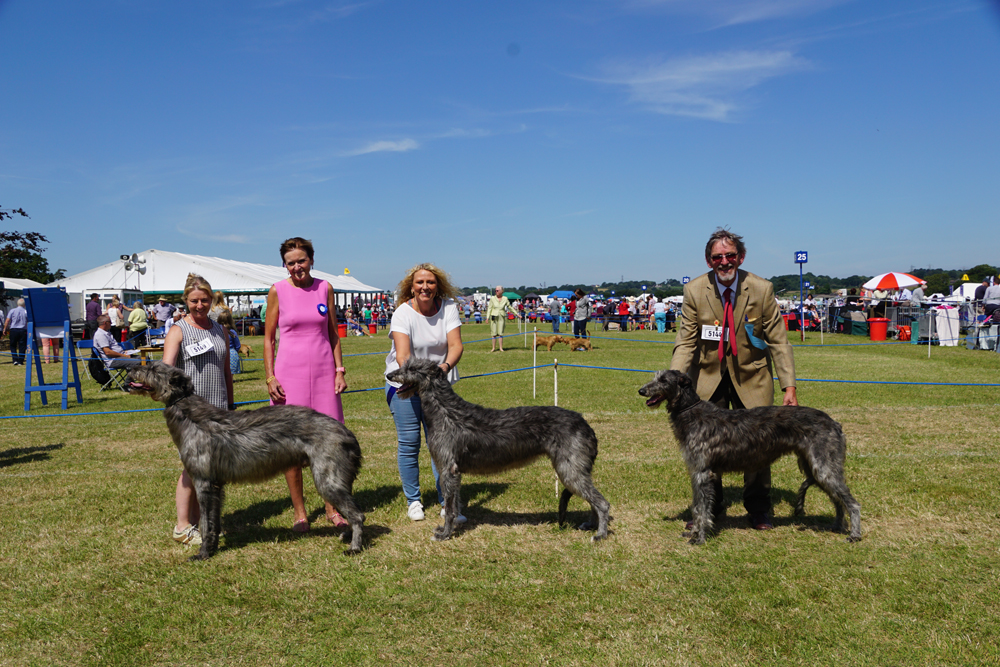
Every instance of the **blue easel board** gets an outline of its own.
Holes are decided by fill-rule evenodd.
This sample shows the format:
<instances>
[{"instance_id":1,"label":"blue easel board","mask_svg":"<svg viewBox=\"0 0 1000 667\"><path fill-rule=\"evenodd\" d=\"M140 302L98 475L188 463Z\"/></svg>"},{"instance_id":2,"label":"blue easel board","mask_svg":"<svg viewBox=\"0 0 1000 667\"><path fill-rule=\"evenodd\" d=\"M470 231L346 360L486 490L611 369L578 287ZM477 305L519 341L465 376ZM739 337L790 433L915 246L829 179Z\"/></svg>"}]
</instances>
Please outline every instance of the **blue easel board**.
<instances>
[{"instance_id":1,"label":"blue easel board","mask_svg":"<svg viewBox=\"0 0 1000 667\"><path fill-rule=\"evenodd\" d=\"M25 411L29 410L31 392L40 392L43 405L47 405L46 391L62 391L62 409L68 409L68 390L75 387L78 404L83 402L76 356L72 353L74 349L70 326L69 309L65 288L45 288L29 288L22 291L27 315L28 346L25 367ZM59 327L62 331L62 381L58 384L46 384L43 376L41 356L37 349L36 331L42 327ZM38 384L33 386L31 376L33 364L37 374ZM72 365L73 382L69 382L69 371Z\"/></svg>"}]
</instances>

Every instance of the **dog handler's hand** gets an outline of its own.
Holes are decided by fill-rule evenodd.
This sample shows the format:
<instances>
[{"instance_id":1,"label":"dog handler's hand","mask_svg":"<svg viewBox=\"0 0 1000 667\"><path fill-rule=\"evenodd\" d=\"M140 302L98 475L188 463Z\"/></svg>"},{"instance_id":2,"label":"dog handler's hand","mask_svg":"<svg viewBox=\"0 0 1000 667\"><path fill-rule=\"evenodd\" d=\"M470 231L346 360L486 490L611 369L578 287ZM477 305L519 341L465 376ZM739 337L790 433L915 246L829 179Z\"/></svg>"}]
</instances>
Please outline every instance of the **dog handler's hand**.
<instances>
[{"instance_id":1,"label":"dog handler's hand","mask_svg":"<svg viewBox=\"0 0 1000 667\"><path fill-rule=\"evenodd\" d=\"M798 404L795 387L788 387L785 390L782 406L798 406Z\"/></svg>"},{"instance_id":2,"label":"dog handler's hand","mask_svg":"<svg viewBox=\"0 0 1000 667\"><path fill-rule=\"evenodd\" d=\"M285 399L285 394L279 382L276 378L268 384L268 393L271 400L275 403L284 403Z\"/></svg>"},{"instance_id":3,"label":"dog handler's hand","mask_svg":"<svg viewBox=\"0 0 1000 667\"><path fill-rule=\"evenodd\" d=\"M334 387L335 391L335 394L339 394L343 392L347 389L347 383L343 373L337 373L335 379Z\"/></svg>"}]
</instances>

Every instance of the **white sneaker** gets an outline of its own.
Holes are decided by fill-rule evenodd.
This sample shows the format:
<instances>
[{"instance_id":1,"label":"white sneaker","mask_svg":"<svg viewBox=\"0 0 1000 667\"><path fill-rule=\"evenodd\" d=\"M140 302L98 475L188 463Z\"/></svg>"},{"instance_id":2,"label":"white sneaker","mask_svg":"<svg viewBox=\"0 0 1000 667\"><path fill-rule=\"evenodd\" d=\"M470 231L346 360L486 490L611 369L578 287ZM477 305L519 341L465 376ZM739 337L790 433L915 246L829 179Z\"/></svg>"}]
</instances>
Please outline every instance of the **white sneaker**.
<instances>
[{"instance_id":1,"label":"white sneaker","mask_svg":"<svg viewBox=\"0 0 1000 667\"><path fill-rule=\"evenodd\" d=\"M418 501L414 501L409 504L407 515L413 521L421 521L425 519L425 517L422 504Z\"/></svg>"},{"instance_id":2,"label":"white sneaker","mask_svg":"<svg viewBox=\"0 0 1000 667\"><path fill-rule=\"evenodd\" d=\"M461 524L467 522L467 518L459 512L454 519L454 523ZM440 514L441 517L444 518L446 514L445 510L446 509L442 508Z\"/></svg>"}]
</instances>

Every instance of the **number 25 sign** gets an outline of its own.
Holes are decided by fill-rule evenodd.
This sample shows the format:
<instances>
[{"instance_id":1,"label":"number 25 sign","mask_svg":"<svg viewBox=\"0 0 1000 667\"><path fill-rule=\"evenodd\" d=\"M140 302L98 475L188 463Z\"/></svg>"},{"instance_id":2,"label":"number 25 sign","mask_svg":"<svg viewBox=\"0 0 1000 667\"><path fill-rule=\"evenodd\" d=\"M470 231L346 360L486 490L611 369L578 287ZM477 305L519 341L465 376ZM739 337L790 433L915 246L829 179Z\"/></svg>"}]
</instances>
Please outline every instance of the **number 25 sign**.
<instances>
[{"instance_id":1,"label":"number 25 sign","mask_svg":"<svg viewBox=\"0 0 1000 667\"><path fill-rule=\"evenodd\" d=\"M808 251L795 251L795 263L803 264L808 262Z\"/></svg>"}]
</instances>

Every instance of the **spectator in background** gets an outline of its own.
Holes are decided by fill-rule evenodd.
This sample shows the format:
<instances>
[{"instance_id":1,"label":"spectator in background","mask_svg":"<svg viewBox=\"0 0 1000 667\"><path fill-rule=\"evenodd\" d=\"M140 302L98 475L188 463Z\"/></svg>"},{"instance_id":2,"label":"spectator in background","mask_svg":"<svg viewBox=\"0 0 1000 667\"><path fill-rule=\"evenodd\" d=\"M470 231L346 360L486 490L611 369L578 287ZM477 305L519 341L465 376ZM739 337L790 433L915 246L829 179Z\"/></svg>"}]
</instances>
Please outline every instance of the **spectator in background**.
<instances>
[{"instance_id":1,"label":"spectator in background","mask_svg":"<svg viewBox=\"0 0 1000 667\"><path fill-rule=\"evenodd\" d=\"M110 332L110 319L105 313L98 317L98 327L93 340L93 348L101 358L105 360L111 368L122 368L141 364L139 359L132 358L129 352L125 351Z\"/></svg>"},{"instance_id":2,"label":"spectator in background","mask_svg":"<svg viewBox=\"0 0 1000 667\"><path fill-rule=\"evenodd\" d=\"M588 338L587 327L591 313L591 305L588 298L582 289L578 288L575 292L576 297L573 321L573 333L576 338Z\"/></svg>"},{"instance_id":3,"label":"spectator in background","mask_svg":"<svg viewBox=\"0 0 1000 667\"><path fill-rule=\"evenodd\" d=\"M920 285L911 293L911 306L920 308L924 300L924 289L927 285L926 281L921 281Z\"/></svg>"},{"instance_id":4,"label":"spectator in background","mask_svg":"<svg viewBox=\"0 0 1000 667\"><path fill-rule=\"evenodd\" d=\"M629 310L628 301L623 297L622 300L618 303L617 310L620 320L620 331L628 331Z\"/></svg>"},{"instance_id":5,"label":"spectator in background","mask_svg":"<svg viewBox=\"0 0 1000 667\"><path fill-rule=\"evenodd\" d=\"M235 326L231 310L228 309L220 313L218 323L228 332L229 336L228 340L229 344L229 359L230 371L232 375L240 373L240 351L241 343L235 330Z\"/></svg>"},{"instance_id":6,"label":"spectator in background","mask_svg":"<svg viewBox=\"0 0 1000 667\"><path fill-rule=\"evenodd\" d=\"M1000 308L1000 282L987 288L984 294L984 312L987 318L993 315L994 311Z\"/></svg>"},{"instance_id":7,"label":"spectator in background","mask_svg":"<svg viewBox=\"0 0 1000 667\"><path fill-rule=\"evenodd\" d=\"M92 339L98 327L97 321L98 317L103 313L99 301L99 293L92 293L85 307L85 327L86 337Z\"/></svg>"},{"instance_id":8,"label":"spectator in background","mask_svg":"<svg viewBox=\"0 0 1000 667\"><path fill-rule=\"evenodd\" d=\"M25 301L21 297L17 302L17 306L11 310L5 321L3 333L10 335L10 343L13 365L18 366L23 366L25 362L25 356L27 345L27 315L24 307Z\"/></svg>"},{"instance_id":9,"label":"spectator in background","mask_svg":"<svg viewBox=\"0 0 1000 667\"><path fill-rule=\"evenodd\" d=\"M164 328L168 320L172 319L173 313L176 309L174 305L168 303L165 296L160 296L157 303L153 307L153 311L156 324L156 328Z\"/></svg>"},{"instance_id":10,"label":"spectator in background","mask_svg":"<svg viewBox=\"0 0 1000 667\"><path fill-rule=\"evenodd\" d=\"M984 277L981 285L976 288L975 293L975 300L977 304L982 304L985 298L985 294L989 286L989 277Z\"/></svg>"},{"instance_id":11,"label":"spectator in background","mask_svg":"<svg viewBox=\"0 0 1000 667\"><path fill-rule=\"evenodd\" d=\"M111 323L110 334L117 340L121 340L122 329L125 322L124 311L123 307L117 295L112 298L111 302L107 307L106 311Z\"/></svg>"},{"instance_id":12,"label":"spectator in background","mask_svg":"<svg viewBox=\"0 0 1000 667\"><path fill-rule=\"evenodd\" d=\"M495 294L490 297L487 308L486 317L490 323L492 342L492 348L490 352L496 352L499 343L499 351L504 353L503 344L503 336L505 327L507 311L517 316L516 311L510 303L508 298L503 293L503 287L499 285L495 287Z\"/></svg>"},{"instance_id":13,"label":"spectator in background","mask_svg":"<svg viewBox=\"0 0 1000 667\"><path fill-rule=\"evenodd\" d=\"M549 312L552 319L552 329L553 333L558 334L560 330L559 328L561 317L561 304L557 298L551 298L548 305Z\"/></svg>"},{"instance_id":14,"label":"spectator in background","mask_svg":"<svg viewBox=\"0 0 1000 667\"><path fill-rule=\"evenodd\" d=\"M142 301L135 301L128 317L129 329L129 339L133 341L133 344L137 347L145 343L144 335L148 328L148 320Z\"/></svg>"},{"instance_id":15,"label":"spectator in background","mask_svg":"<svg viewBox=\"0 0 1000 667\"><path fill-rule=\"evenodd\" d=\"M665 333L666 329L666 314L667 310L664 302L659 300L654 297L653 309L653 315L656 327L658 333Z\"/></svg>"},{"instance_id":16,"label":"spectator in background","mask_svg":"<svg viewBox=\"0 0 1000 667\"><path fill-rule=\"evenodd\" d=\"M209 311L208 316L212 321L218 321L218 317L224 310L228 310L225 295L221 290L214 293L211 308Z\"/></svg>"}]
</instances>

